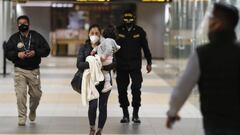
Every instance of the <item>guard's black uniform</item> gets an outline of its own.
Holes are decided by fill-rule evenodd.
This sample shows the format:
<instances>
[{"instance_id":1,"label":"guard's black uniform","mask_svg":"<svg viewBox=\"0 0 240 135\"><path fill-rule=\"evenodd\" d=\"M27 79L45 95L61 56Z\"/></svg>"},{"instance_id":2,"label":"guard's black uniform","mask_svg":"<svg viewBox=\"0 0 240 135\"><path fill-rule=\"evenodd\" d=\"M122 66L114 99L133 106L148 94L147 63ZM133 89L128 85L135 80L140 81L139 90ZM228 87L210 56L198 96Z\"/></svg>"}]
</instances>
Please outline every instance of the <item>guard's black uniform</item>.
<instances>
[{"instance_id":1,"label":"guard's black uniform","mask_svg":"<svg viewBox=\"0 0 240 135\"><path fill-rule=\"evenodd\" d=\"M119 96L119 100L121 108L128 107L129 103L127 95L127 90L130 80L129 81L129 76L130 76L132 80L132 84L131 86L133 98L132 102L132 106L135 107L140 107L141 105L141 90L140 92L142 82L143 80L141 71L142 63L142 58L141 49L143 49L148 65L151 65L151 61L152 57L149 49L148 44L146 37L146 32L140 27L136 25L132 25L134 26L129 31L125 25L122 25L117 28L118 32L117 44L121 46L121 49L116 53L117 67L117 78L116 78Z\"/></svg>"}]
</instances>

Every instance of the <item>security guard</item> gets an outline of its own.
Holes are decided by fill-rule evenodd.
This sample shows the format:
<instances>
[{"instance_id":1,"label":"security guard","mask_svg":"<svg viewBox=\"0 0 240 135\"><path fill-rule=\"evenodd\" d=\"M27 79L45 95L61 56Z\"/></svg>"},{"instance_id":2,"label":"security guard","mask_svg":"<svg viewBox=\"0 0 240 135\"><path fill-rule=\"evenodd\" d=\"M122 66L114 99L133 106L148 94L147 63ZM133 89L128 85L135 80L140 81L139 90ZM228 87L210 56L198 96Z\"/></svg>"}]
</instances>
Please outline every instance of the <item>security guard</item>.
<instances>
[{"instance_id":1,"label":"security guard","mask_svg":"<svg viewBox=\"0 0 240 135\"><path fill-rule=\"evenodd\" d=\"M123 123L129 123L129 116L128 107L129 105L127 89L130 82L130 77L131 79L132 83L131 85L132 93L133 99L132 97L133 114L132 121L135 123L141 123L138 113L139 112L139 108L141 105L141 85L143 80L141 71L142 63L142 58L141 49L143 49L147 63L146 70L147 68L147 73L151 72L152 57L149 49L148 42L146 38L146 32L140 27L136 25L135 24L135 17L132 11L125 11L123 15L123 24L118 27L117 26L118 34L117 42L121 47L121 49L116 53L117 67L116 69L117 73L117 78L116 78L119 97L120 106L123 110L123 117L120 122Z\"/></svg>"}]
</instances>

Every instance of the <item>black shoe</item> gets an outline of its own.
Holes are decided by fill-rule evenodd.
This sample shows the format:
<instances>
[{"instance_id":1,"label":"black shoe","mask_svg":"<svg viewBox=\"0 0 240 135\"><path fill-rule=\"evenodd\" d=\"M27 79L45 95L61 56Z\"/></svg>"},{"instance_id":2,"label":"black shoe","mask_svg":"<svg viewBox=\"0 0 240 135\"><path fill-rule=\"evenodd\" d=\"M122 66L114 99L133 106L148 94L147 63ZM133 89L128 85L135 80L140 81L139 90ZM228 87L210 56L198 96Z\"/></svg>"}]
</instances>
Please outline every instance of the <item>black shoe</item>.
<instances>
[{"instance_id":1,"label":"black shoe","mask_svg":"<svg viewBox=\"0 0 240 135\"><path fill-rule=\"evenodd\" d=\"M97 132L96 135L102 135L102 133L101 132Z\"/></svg>"},{"instance_id":2,"label":"black shoe","mask_svg":"<svg viewBox=\"0 0 240 135\"><path fill-rule=\"evenodd\" d=\"M95 135L95 129L91 128L90 129L89 135Z\"/></svg>"},{"instance_id":3,"label":"black shoe","mask_svg":"<svg viewBox=\"0 0 240 135\"><path fill-rule=\"evenodd\" d=\"M129 117L124 116L121 120L120 123L129 123L130 122Z\"/></svg>"},{"instance_id":4,"label":"black shoe","mask_svg":"<svg viewBox=\"0 0 240 135\"><path fill-rule=\"evenodd\" d=\"M141 119L140 121L139 117L133 117L132 120L134 123L141 123Z\"/></svg>"},{"instance_id":5,"label":"black shoe","mask_svg":"<svg viewBox=\"0 0 240 135\"><path fill-rule=\"evenodd\" d=\"M101 131L103 130L98 130L96 133L96 135L102 135Z\"/></svg>"}]
</instances>

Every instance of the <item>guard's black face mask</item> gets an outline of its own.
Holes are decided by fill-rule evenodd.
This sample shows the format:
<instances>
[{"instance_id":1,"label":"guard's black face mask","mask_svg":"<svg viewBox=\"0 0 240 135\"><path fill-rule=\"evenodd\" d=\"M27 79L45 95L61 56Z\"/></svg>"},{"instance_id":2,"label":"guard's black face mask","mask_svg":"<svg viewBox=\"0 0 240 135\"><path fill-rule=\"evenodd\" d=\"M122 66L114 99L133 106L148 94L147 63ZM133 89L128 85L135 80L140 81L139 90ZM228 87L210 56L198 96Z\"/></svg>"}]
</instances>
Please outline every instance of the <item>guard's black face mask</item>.
<instances>
[{"instance_id":1,"label":"guard's black face mask","mask_svg":"<svg viewBox=\"0 0 240 135\"><path fill-rule=\"evenodd\" d=\"M124 24L128 27L132 27L134 23L134 19L124 19Z\"/></svg>"},{"instance_id":2,"label":"guard's black face mask","mask_svg":"<svg viewBox=\"0 0 240 135\"><path fill-rule=\"evenodd\" d=\"M18 26L19 31L21 32L25 32L29 30L29 25L21 24L22 25Z\"/></svg>"},{"instance_id":3,"label":"guard's black face mask","mask_svg":"<svg viewBox=\"0 0 240 135\"><path fill-rule=\"evenodd\" d=\"M133 26L133 25L135 21L134 16L131 14L125 14L123 18L123 21L126 26L129 27Z\"/></svg>"}]
</instances>

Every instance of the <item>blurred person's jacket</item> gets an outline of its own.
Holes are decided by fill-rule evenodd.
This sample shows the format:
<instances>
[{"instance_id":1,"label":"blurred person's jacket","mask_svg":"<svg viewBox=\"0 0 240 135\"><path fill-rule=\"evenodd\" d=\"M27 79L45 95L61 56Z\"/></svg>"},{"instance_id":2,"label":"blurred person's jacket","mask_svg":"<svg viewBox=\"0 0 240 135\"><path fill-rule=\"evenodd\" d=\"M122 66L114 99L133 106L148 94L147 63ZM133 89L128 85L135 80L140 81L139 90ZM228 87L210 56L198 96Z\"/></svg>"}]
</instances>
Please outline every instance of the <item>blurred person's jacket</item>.
<instances>
[{"instance_id":1,"label":"blurred person's jacket","mask_svg":"<svg viewBox=\"0 0 240 135\"><path fill-rule=\"evenodd\" d=\"M197 53L199 60L200 70L200 74L198 83L200 95L201 109L203 116L204 128L240 128L240 45L236 41L236 36L234 31L217 31L219 32L210 33L209 36L210 43L206 45L197 48Z\"/></svg>"}]
</instances>

